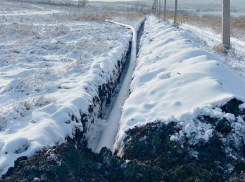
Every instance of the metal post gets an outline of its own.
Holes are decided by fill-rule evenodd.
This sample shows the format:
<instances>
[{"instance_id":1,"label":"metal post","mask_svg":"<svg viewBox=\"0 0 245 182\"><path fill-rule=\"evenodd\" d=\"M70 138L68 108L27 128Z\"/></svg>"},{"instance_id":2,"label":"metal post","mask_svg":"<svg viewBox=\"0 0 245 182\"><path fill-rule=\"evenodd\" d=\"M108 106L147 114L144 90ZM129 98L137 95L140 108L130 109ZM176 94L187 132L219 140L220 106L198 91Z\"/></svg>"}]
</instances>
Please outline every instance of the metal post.
<instances>
[{"instance_id":1,"label":"metal post","mask_svg":"<svg viewBox=\"0 0 245 182\"><path fill-rule=\"evenodd\" d=\"M166 21L166 0L164 0L164 21Z\"/></svg>"},{"instance_id":2,"label":"metal post","mask_svg":"<svg viewBox=\"0 0 245 182\"><path fill-rule=\"evenodd\" d=\"M174 23L176 26L177 22L177 12L178 0L175 0L175 6L174 19Z\"/></svg>"},{"instance_id":3,"label":"metal post","mask_svg":"<svg viewBox=\"0 0 245 182\"><path fill-rule=\"evenodd\" d=\"M230 0L223 0L223 6L222 10L223 8L222 15L222 43L224 47L229 48L230 46Z\"/></svg>"}]
</instances>

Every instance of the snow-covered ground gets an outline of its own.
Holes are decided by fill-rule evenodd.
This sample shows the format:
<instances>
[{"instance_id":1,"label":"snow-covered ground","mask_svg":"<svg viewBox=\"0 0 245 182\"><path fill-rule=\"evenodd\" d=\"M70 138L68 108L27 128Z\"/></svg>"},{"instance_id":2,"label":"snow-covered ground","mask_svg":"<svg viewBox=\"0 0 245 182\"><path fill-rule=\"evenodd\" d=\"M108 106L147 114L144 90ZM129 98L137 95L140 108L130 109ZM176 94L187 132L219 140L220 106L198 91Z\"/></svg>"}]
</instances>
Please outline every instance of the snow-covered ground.
<instances>
[{"instance_id":1,"label":"snow-covered ground","mask_svg":"<svg viewBox=\"0 0 245 182\"><path fill-rule=\"evenodd\" d=\"M111 23L105 22L103 18L110 18L110 13L113 13L115 19L134 26L138 20L138 16L117 12L107 12L102 8L89 7L85 9L76 9L78 7L56 6L18 2L0 1L0 54L0 176L6 172L9 167L13 166L16 159L21 156L32 156L37 151L43 148L53 146L65 142L67 137L73 137L74 131L76 129L82 130L81 117L82 114L88 114L88 107L93 104L93 98L98 96L98 87L103 84L107 83L110 79L118 79L113 77L117 65L127 51L132 34L129 30Z\"/></svg>"},{"instance_id":2,"label":"snow-covered ground","mask_svg":"<svg viewBox=\"0 0 245 182\"><path fill-rule=\"evenodd\" d=\"M232 114L223 112L220 107L225 104L231 99L236 98L244 102L245 100L245 79L235 73L224 64L222 58L218 55L204 50L200 45L200 41L188 31L177 28L152 16L146 20L145 26L145 30L141 40L141 48L137 62L137 66L133 76L133 80L131 84L131 94L124 104L122 115L114 149L121 149L123 139L125 138L125 132L133 127L144 125L150 122L161 121L166 123L171 122L177 122L181 129L181 131L169 137L174 141L178 141L184 136L194 136L189 142L195 143L202 139L207 142L213 134L214 129L210 123L205 123L198 120L197 117L204 115L214 118L225 118L230 121L235 132L234 137L245 136L245 122L241 117L237 118Z\"/></svg>"},{"instance_id":3,"label":"snow-covered ground","mask_svg":"<svg viewBox=\"0 0 245 182\"><path fill-rule=\"evenodd\" d=\"M89 109L99 94L98 89L101 85L118 80L115 76L116 68L128 50L129 42L133 36L131 31L115 24L103 21L108 19L123 23L133 27L138 26L142 14L126 13L110 10L97 4L81 10L74 6L54 6L54 5L17 2L10 2L6 0L0 2L0 145L0 176L5 173L18 157L34 155L36 151L66 142L67 137L73 137L74 130L84 130L81 122L83 113L90 116ZM214 52L213 48L221 43L221 37L211 31L184 24L177 28L150 15L146 22L144 34L141 41L141 48L130 88L131 93L124 106L114 148L119 149L125 136L125 132L134 127L157 121L169 122L174 121L182 128L180 132L170 136L171 140L178 141L182 136L195 134L191 141L195 144L199 138L208 141L213 134L213 125L195 120L199 115L207 115L214 118L225 118L231 122L233 128L238 136L243 135L245 138L245 122L241 117L237 118L232 114L223 112L219 107L233 98L245 101L245 78L238 75L244 75L245 63L243 58L245 42L232 38L233 51L226 55ZM119 94L119 102L115 104L116 112L112 112L108 121L93 120L95 128L91 127L87 137L90 147L97 152L104 146L111 148L118 128L117 121L120 117L121 111L120 105L124 102L128 93L127 83L123 88L123 94ZM125 77L129 83L131 79L131 74ZM94 135L98 135L98 126L101 137L99 135L93 140ZM130 66L131 73L135 66Z\"/></svg>"},{"instance_id":4,"label":"snow-covered ground","mask_svg":"<svg viewBox=\"0 0 245 182\"><path fill-rule=\"evenodd\" d=\"M130 89L130 85L132 78L133 73L136 65L137 45L137 33L140 26L144 20L144 19L141 20L136 28L132 26L127 25L116 22L111 22L128 28L130 28L133 33L132 43L131 48L131 53L129 67L121 88L112 110L108 118L107 125L101 136L100 141L98 145L95 150L95 151L99 153L103 147L106 147L112 151L118 129L118 123L119 123L122 112L121 106L124 105L125 101L127 98L129 94Z\"/></svg>"},{"instance_id":5,"label":"snow-covered ground","mask_svg":"<svg viewBox=\"0 0 245 182\"><path fill-rule=\"evenodd\" d=\"M205 11L203 12L199 12L197 13L200 17L205 16L213 16L220 17L222 13L221 11ZM245 15L244 11L240 11L242 12L231 12L231 17L240 18L238 17L244 16L245 16Z\"/></svg>"},{"instance_id":6,"label":"snow-covered ground","mask_svg":"<svg viewBox=\"0 0 245 182\"><path fill-rule=\"evenodd\" d=\"M218 49L222 42L222 35L214 32L212 29L208 28L201 28L187 24L182 24L181 27L184 30L188 31L198 39L199 39L202 44L203 48L213 52L216 51L223 58L223 62L237 73L243 76L245 76L245 42L236 38L232 37L231 38L231 44L232 48L229 52L228 54L224 54L214 49Z\"/></svg>"}]
</instances>

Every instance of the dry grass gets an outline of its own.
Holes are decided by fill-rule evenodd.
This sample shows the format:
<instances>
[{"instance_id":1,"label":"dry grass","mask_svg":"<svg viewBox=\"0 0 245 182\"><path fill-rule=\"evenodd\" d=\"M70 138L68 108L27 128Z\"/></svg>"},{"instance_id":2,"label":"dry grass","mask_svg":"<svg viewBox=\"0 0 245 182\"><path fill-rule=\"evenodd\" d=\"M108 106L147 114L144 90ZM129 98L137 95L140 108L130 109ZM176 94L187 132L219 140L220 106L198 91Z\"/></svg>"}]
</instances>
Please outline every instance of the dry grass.
<instances>
[{"instance_id":1,"label":"dry grass","mask_svg":"<svg viewBox=\"0 0 245 182\"><path fill-rule=\"evenodd\" d=\"M96 13L92 13L84 12L85 13L80 13L64 14L66 13L62 14L55 14L54 16L56 20L60 22L75 21L105 21L103 20L107 19L108 15L107 14L103 14L97 15Z\"/></svg>"},{"instance_id":2,"label":"dry grass","mask_svg":"<svg viewBox=\"0 0 245 182\"><path fill-rule=\"evenodd\" d=\"M115 17L124 17L129 20L133 20L138 19L143 16L143 13L131 12L119 12L111 11L97 12L93 12L90 10L84 10L81 12L75 12L71 14L56 14L54 15L56 19L56 20L61 21L73 20L74 21L100 21L98 22L104 21L109 19L113 19Z\"/></svg>"},{"instance_id":3,"label":"dry grass","mask_svg":"<svg viewBox=\"0 0 245 182\"><path fill-rule=\"evenodd\" d=\"M223 44L219 44L219 45L213 47L210 49L214 52L226 54L229 53L229 49L225 48Z\"/></svg>"},{"instance_id":4,"label":"dry grass","mask_svg":"<svg viewBox=\"0 0 245 182\"><path fill-rule=\"evenodd\" d=\"M19 35L27 37L32 36L37 36L39 34L37 30L36 31L35 27L29 24L25 24L13 23L14 24L3 25L5 26L0 26L0 31L1 37L8 35Z\"/></svg>"},{"instance_id":5,"label":"dry grass","mask_svg":"<svg viewBox=\"0 0 245 182\"><path fill-rule=\"evenodd\" d=\"M57 26L54 30L54 32L53 32L55 36L60 36L68 34L66 33L69 32L69 28L63 25L59 26Z\"/></svg>"},{"instance_id":6,"label":"dry grass","mask_svg":"<svg viewBox=\"0 0 245 182\"><path fill-rule=\"evenodd\" d=\"M87 10L85 11L81 14L74 14L71 18L73 19L71 20L82 21L80 20L89 21L105 21L107 19L111 17L110 13L106 12L102 13L92 13Z\"/></svg>"},{"instance_id":7,"label":"dry grass","mask_svg":"<svg viewBox=\"0 0 245 182\"><path fill-rule=\"evenodd\" d=\"M123 13L119 15L117 13L117 16L122 16L126 18L127 19L131 20L140 19L143 15L143 13L133 12L129 13Z\"/></svg>"},{"instance_id":8,"label":"dry grass","mask_svg":"<svg viewBox=\"0 0 245 182\"><path fill-rule=\"evenodd\" d=\"M185 23L196 26L202 28L208 27L215 31L217 33L221 33L222 31L222 21L221 17L213 16L204 16L200 17L195 15L179 14L178 17L178 21L180 24ZM231 19L231 35L239 39L243 39L245 40L245 16L237 18L233 17ZM168 21L172 19L173 19L173 14L168 14L166 18Z\"/></svg>"}]
</instances>

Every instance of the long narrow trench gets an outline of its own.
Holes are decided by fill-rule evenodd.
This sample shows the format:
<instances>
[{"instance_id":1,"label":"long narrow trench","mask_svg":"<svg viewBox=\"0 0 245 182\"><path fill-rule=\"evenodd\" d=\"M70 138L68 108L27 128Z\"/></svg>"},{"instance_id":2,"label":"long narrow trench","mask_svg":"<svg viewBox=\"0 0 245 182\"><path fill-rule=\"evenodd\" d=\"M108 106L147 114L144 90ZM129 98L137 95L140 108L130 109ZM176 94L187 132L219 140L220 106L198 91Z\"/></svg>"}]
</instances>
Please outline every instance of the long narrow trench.
<instances>
[{"instance_id":1,"label":"long narrow trench","mask_svg":"<svg viewBox=\"0 0 245 182\"><path fill-rule=\"evenodd\" d=\"M115 90L112 95L110 100L111 100L110 104L109 104L104 112L103 114L102 112L102 120L108 120L114 106L119 93L123 84L123 83L128 71L131 58L131 54L132 42L131 42L128 49L128 52L125 58L125 63L123 69L121 73L121 76L119 81L115 89ZM143 22L137 33L137 37L136 54L138 55L140 48L140 40L142 36L144 29L144 22Z\"/></svg>"},{"instance_id":2,"label":"long narrow trench","mask_svg":"<svg viewBox=\"0 0 245 182\"><path fill-rule=\"evenodd\" d=\"M121 76L120 80L112 96L111 101L104 112L101 120L97 121L96 126L93 126L94 130L92 135L101 135L96 137L98 138L88 143L88 147L92 149L95 152L100 152L101 148L106 147L112 151L118 129L119 123L121 117L122 111L122 107L128 96L129 95L131 79L136 65L136 57L139 50L139 45L140 39L143 33L144 27L144 21L143 21L137 33L134 27L128 25L122 24L115 22L111 22L131 29L133 33L133 37L131 43L129 47L129 51L127 55L126 60Z\"/></svg>"}]
</instances>

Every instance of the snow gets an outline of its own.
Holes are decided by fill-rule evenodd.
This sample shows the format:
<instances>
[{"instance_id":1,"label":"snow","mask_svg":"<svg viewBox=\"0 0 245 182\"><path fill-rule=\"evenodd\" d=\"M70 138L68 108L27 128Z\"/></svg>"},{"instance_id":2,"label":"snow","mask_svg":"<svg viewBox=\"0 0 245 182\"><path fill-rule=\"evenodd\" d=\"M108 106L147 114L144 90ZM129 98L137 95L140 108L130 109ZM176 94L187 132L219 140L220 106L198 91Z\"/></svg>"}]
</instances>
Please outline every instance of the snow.
<instances>
[{"instance_id":1,"label":"snow","mask_svg":"<svg viewBox=\"0 0 245 182\"><path fill-rule=\"evenodd\" d=\"M245 64L244 57L245 53L244 49L245 45L245 42L239 39L232 37L231 38L231 43L232 49L229 50L228 54L224 54L220 53L217 51L215 47L219 47L221 45L222 41L222 35L220 34L215 33L212 29L208 28L201 28L187 24L183 23L180 27L184 30L188 31L189 32L198 39L202 42L203 45L201 47L209 51L216 52L218 52L220 56L222 57L223 63L230 67L232 69L237 73L243 76L245 76L244 71L245 73Z\"/></svg>"},{"instance_id":2,"label":"snow","mask_svg":"<svg viewBox=\"0 0 245 182\"><path fill-rule=\"evenodd\" d=\"M227 115L226 113L224 117L229 121L235 121L236 118L235 118L234 114L227 113Z\"/></svg>"},{"instance_id":3,"label":"snow","mask_svg":"<svg viewBox=\"0 0 245 182\"><path fill-rule=\"evenodd\" d=\"M173 135L170 137L170 141L178 141L179 139L177 136Z\"/></svg>"},{"instance_id":4,"label":"snow","mask_svg":"<svg viewBox=\"0 0 245 182\"><path fill-rule=\"evenodd\" d=\"M27 138L21 137L23 138L16 138L12 140L8 141L6 141L6 143L3 148L3 153L7 154L10 153L21 153L25 151L29 144L29 142Z\"/></svg>"},{"instance_id":5,"label":"snow","mask_svg":"<svg viewBox=\"0 0 245 182\"><path fill-rule=\"evenodd\" d=\"M98 96L98 87L103 84L108 83L113 77L118 63L127 51L132 35L130 31L122 27L106 22L99 20L92 21L91 19L85 20L77 18L82 16L83 12L78 12L76 7L57 6L53 6L38 4L38 8L31 3L23 3L16 2L17 5L13 6L13 2L1 1L1 5L0 13L5 14L0 20L0 37L1 41L0 46L0 176L6 173L9 168L14 166L14 161L21 156L33 156L37 151L64 143L68 137L73 138L75 130L83 130L81 119L81 114L89 114L89 106L93 104L93 98ZM123 13L119 13L120 18L126 23L133 25L137 23L138 19L131 19L123 18ZM89 8L84 10L88 16L94 16L94 12ZM94 9L99 14L101 10L101 16L105 11L102 9ZM96 108L93 113L95 117L99 112Z\"/></svg>"},{"instance_id":6,"label":"snow","mask_svg":"<svg viewBox=\"0 0 245 182\"><path fill-rule=\"evenodd\" d=\"M245 109L245 103L244 103L240 105L239 106L240 109Z\"/></svg>"},{"instance_id":7,"label":"snow","mask_svg":"<svg viewBox=\"0 0 245 182\"><path fill-rule=\"evenodd\" d=\"M221 44L222 40L222 35L220 34L215 33L212 29L208 28L198 28L198 27L183 23L182 25L181 23L181 28L188 31L192 32L192 34L204 41L211 47L217 46L217 45ZM231 43L233 47L234 48L238 51L244 53L245 53L244 50L245 42L233 37L231 37Z\"/></svg>"},{"instance_id":8,"label":"snow","mask_svg":"<svg viewBox=\"0 0 245 182\"><path fill-rule=\"evenodd\" d=\"M185 30L179 29L152 16L146 20L145 31L141 40L141 48L139 56L131 85L131 93L124 105L118 133L114 147L114 149L120 149L126 131L136 126L141 126L150 122L161 121L166 123L173 122L177 122L182 129L178 134L171 136L171 140L175 140L185 134L194 137L193 142L197 142L201 137L207 141L212 134L212 125L195 120L198 116L205 115L217 118L222 118L226 115L218 108L233 98L236 98L245 101L245 80L223 64L221 57L214 53L209 52L200 47L199 40L194 36ZM225 116L233 121L233 116L230 114Z\"/></svg>"},{"instance_id":9,"label":"snow","mask_svg":"<svg viewBox=\"0 0 245 182\"><path fill-rule=\"evenodd\" d=\"M122 109L121 108L125 102L128 96L130 88L130 85L132 78L133 73L136 65L137 39L137 29L132 26L126 24L122 24L117 22L111 22L128 28L133 32L133 33L130 62L128 70L117 98L110 115L108 119L108 124L104 131L102 135L98 146L96 150L99 153L102 148L105 147L112 150L115 141L115 137L117 133L118 127L118 123L120 119L122 113ZM139 24L140 25L144 19L142 19Z\"/></svg>"}]
</instances>

